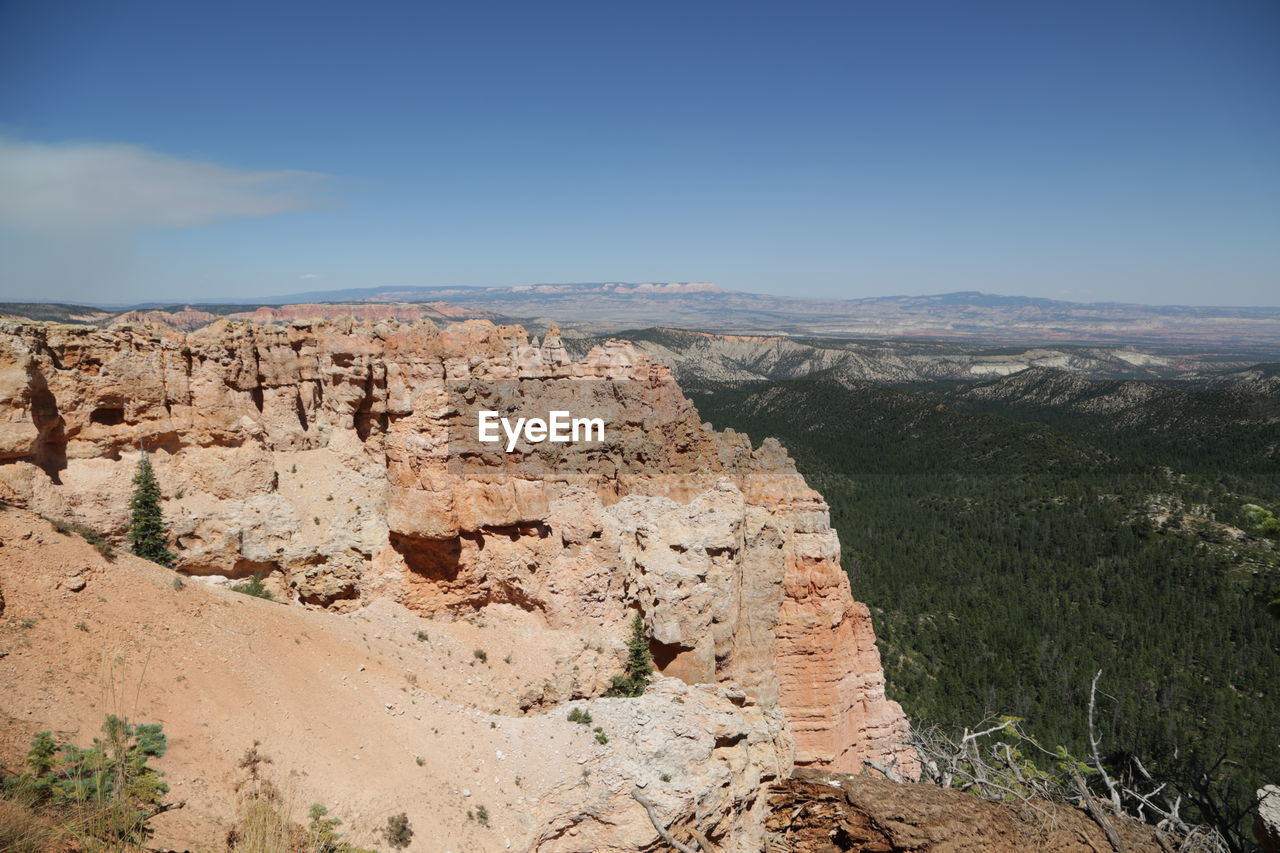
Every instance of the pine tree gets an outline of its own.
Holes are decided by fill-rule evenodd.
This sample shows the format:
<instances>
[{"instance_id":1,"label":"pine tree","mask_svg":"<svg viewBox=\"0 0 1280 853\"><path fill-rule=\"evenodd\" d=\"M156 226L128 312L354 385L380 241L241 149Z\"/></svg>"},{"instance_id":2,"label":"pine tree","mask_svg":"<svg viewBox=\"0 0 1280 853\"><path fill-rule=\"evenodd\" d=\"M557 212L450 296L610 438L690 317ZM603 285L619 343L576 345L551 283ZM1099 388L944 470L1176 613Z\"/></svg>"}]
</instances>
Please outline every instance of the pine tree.
<instances>
[{"instance_id":1,"label":"pine tree","mask_svg":"<svg viewBox=\"0 0 1280 853\"><path fill-rule=\"evenodd\" d=\"M605 695L617 697L636 697L642 695L650 682L654 671L649 645L649 640L642 617L637 613L633 619L631 636L628 642L628 658L625 675L613 676L612 687Z\"/></svg>"},{"instance_id":2,"label":"pine tree","mask_svg":"<svg viewBox=\"0 0 1280 853\"><path fill-rule=\"evenodd\" d=\"M161 491L150 462L145 453L139 462L136 474L133 481L135 489L130 502L131 516L128 538L132 551L135 555L171 568L177 557L167 549L167 531L160 504Z\"/></svg>"}]
</instances>

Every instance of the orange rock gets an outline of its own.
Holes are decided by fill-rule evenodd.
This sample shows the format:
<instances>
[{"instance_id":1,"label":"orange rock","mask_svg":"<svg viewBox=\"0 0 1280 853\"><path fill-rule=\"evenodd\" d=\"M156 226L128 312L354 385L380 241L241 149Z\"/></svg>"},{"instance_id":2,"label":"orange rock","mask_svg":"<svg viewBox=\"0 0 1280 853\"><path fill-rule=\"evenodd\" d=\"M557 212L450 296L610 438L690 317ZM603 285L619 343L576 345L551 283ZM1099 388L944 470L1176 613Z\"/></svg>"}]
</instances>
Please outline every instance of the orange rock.
<instances>
[{"instance_id":1,"label":"orange rock","mask_svg":"<svg viewBox=\"0 0 1280 853\"><path fill-rule=\"evenodd\" d=\"M774 439L753 450L746 436L706 428L666 369L623 342L609 341L575 363L554 328L538 343L518 327L473 320L439 329L429 321L397 322L397 306L375 306L379 322L340 318L267 325L222 319L186 335L145 323L105 330L49 324L0 322L0 491L39 513L81 521L119 540L125 528L131 477L140 450L149 451L162 486L181 571L238 578L260 572L301 605L350 609L389 596L426 615L512 605L612 646L625 637L631 607L643 614L661 670L689 681L739 685L765 708L781 708L794 731L797 764L857 773L864 760L895 761L907 776L914 772L902 710L884 696L884 680L868 611L853 600L825 506ZM605 420L604 442L519 445L513 453L475 439L480 409L543 417L553 409Z\"/></svg>"}]
</instances>

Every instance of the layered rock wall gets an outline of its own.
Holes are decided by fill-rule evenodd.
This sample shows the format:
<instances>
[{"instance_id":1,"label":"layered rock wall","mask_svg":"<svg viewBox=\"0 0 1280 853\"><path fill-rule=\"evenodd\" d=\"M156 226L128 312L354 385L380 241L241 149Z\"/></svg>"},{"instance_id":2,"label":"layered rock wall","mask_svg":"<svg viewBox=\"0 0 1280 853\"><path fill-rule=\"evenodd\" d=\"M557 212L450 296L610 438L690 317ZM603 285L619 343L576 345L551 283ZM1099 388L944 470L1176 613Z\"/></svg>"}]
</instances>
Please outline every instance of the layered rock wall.
<instances>
[{"instance_id":1,"label":"layered rock wall","mask_svg":"<svg viewBox=\"0 0 1280 853\"><path fill-rule=\"evenodd\" d=\"M217 579L261 573L282 596L307 604L347 610L379 597L392 597L424 614L468 613L499 603L539 614L550 628L568 628L616 647L634 608L643 615L661 671L693 683L737 683L765 708L781 707L795 734L797 763L856 772L864 759L908 763L902 710L887 698L867 608L853 601L822 498L807 487L780 446L769 439L755 450L745 436L709 430L663 366L652 364L624 343L608 343L574 363L554 334L539 343L519 328L472 321L440 330L429 322L371 324L340 320L271 326L221 321L186 335L145 325L103 331L48 324L0 324L0 486L7 501L123 536L134 465L148 451L162 483L180 571ZM481 408L541 417L554 408L605 420L606 439L580 445L520 445L513 454L473 441Z\"/></svg>"}]
</instances>

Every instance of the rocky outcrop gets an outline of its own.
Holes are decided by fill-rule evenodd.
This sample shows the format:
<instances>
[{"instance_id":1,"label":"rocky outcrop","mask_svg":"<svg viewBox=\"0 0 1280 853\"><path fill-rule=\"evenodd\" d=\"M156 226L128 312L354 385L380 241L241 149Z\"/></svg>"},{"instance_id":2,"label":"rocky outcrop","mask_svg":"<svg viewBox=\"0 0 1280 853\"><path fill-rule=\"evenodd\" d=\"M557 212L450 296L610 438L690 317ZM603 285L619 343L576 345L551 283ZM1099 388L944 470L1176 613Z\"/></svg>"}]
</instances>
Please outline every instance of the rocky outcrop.
<instances>
[{"instance_id":1,"label":"rocky outcrop","mask_svg":"<svg viewBox=\"0 0 1280 853\"><path fill-rule=\"evenodd\" d=\"M419 303L301 303L261 307L250 310L225 313L222 317L230 321L243 320L257 323L272 324L352 318L370 322L430 319L451 322L469 319L492 319L498 316L487 311L456 306L449 303L436 301ZM219 321L220 315L188 306L176 309L128 310L115 315L103 314L95 319L97 325L115 328L143 325L152 325L184 332L190 332Z\"/></svg>"},{"instance_id":2,"label":"rocky outcrop","mask_svg":"<svg viewBox=\"0 0 1280 853\"><path fill-rule=\"evenodd\" d=\"M1265 785L1256 792L1257 805L1253 826L1254 835L1263 853L1275 853L1280 850L1280 785Z\"/></svg>"},{"instance_id":3,"label":"rocky outcrop","mask_svg":"<svg viewBox=\"0 0 1280 853\"><path fill-rule=\"evenodd\" d=\"M180 571L219 580L262 573L277 594L308 605L345 610L388 597L422 614L464 614L509 605L610 648L618 648L633 609L643 614L661 670L691 683L738 685L764 709L781 708L794 734L797 764L854 771L867 759L911 767L901 709L887 700L868 610L853 600L823 499L806 485L780 446L769 439L754 449L745 435L711 432L662 366L651 363L627 344L608 341L574 362L553 330L541 343L518 328L473 321L439 329L428 321L365 323L343 320L266 325L220 321L186 335L145 324L100 330L41 324L0 325L0 485L8 500L51 516L73 519L119 539L124 529L132 472L140 452L149 452L162 485ZM520 442L513 453L476 439L481 410L542 417L554 409L603 420L606 439L569 444Z\"/></svg>"}]
</instances>

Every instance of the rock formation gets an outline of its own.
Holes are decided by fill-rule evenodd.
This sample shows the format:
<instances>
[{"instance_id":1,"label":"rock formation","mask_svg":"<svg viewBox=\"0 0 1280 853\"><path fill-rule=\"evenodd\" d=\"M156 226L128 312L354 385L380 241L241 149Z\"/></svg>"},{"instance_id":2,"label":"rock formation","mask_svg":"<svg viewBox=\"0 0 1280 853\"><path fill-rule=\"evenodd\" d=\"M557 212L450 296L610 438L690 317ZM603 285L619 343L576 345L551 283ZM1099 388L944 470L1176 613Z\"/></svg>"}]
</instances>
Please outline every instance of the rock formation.
<instances>
[{"instance_id":1,"label":"rock formation","mask_svg":"<svg viewBox=\"0 0 1280 853\"><path fill-rule=\"evenodd\" d=\"M633 607L643 615L661 671L692 683L738 685L763 710L781 709L794 735L796 764L857 772L865 758L911 768L901 708L887 699L868 611L853 600L823 499L806 485L781 447L770 439L754 450L746 436L709 430L663 368L622 343L607 343L572 362L554 331L539 343L519 328L474 321L439 329L430 322L301 321L275 326L222 320L188 334L145 324L102 330L47 324L0 323L0 490L6 502L82 523L119 540L124 530L131 477L140 452L150 453L165 495L180 571L216 582L262 573L278 595L308 605L346 611L389 597L422 615L461 616L494 606L514 606L546 623L618 649ZM554 408L604 419L604 442L522 444L512 453L474 440L480 409L543 417ZM527 709L573 697L551 683L527 696ZM610 673L602 671L585 693L601 691Z\"/></svg>"}]
</instances>

